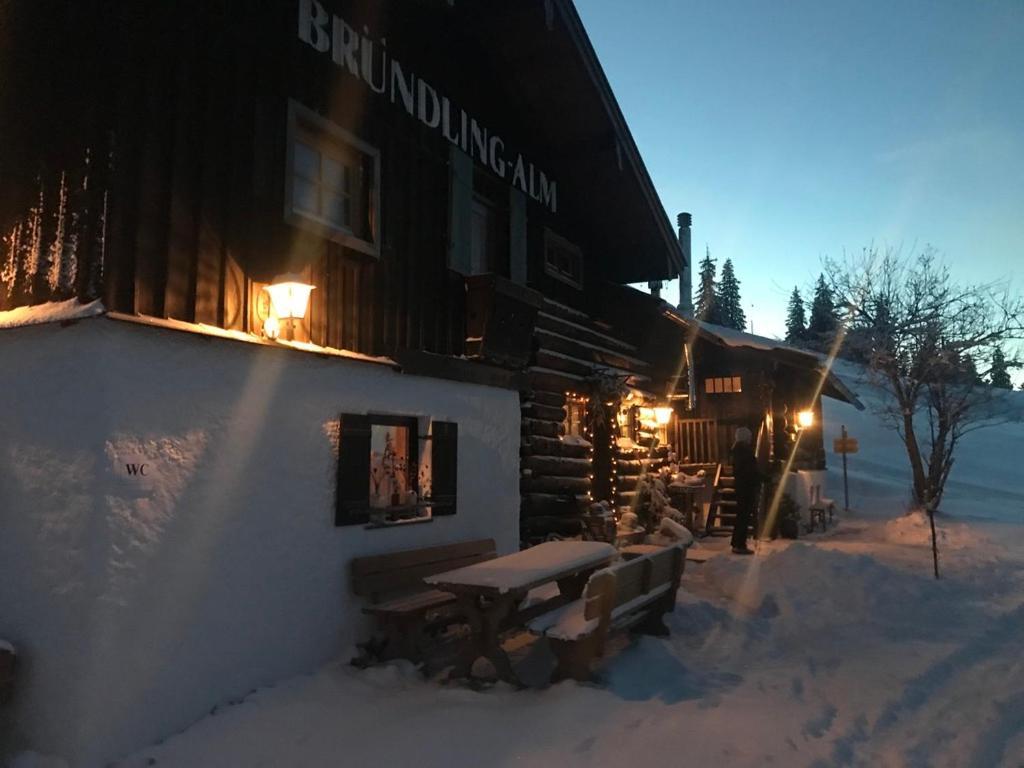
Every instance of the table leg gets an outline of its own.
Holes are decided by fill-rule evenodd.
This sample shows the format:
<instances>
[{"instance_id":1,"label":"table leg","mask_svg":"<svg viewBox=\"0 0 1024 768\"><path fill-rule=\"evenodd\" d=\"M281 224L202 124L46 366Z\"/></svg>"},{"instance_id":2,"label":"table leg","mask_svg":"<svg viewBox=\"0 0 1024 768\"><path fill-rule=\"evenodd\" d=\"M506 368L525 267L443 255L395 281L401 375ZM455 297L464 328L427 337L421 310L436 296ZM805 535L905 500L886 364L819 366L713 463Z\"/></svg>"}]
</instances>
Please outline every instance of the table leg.
<instances>
[{"instance_id":1,"label":"table leg","mask_svg":"<svg viewBox=\"0 0 1024 768\"><path fill-rule=\"evenodd\" d=\"M471 633L459 655L452 677L472 677L472 664L481 656L491 661L500 679L515 683L516 679L507 655L501 647L500 636L502 623L520 601L521 596L508 594L491 599L475 596L460 596L459 603L467 618L470 625Z\"/></svg>"}]
</instances>

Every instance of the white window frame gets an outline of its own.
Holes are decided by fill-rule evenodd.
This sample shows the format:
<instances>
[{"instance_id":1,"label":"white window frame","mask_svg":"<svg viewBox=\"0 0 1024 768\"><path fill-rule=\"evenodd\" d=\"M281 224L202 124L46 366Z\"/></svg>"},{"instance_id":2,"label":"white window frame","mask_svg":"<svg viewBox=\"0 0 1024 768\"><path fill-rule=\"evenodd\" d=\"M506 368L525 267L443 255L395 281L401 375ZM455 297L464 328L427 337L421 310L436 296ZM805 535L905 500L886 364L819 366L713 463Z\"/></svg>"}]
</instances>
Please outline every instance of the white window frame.
<instances>
[{"instance_id":1,"label":"white window frame","mask_svg":"<svg viewBox=\"0 0 1024 768\"><path fill-rule=\"evenodd\" d=\"M561 281L578 289L583 289L583 254L581 249L572 242L551 230L545 228L544 252L543 256L545 273ZM548 258L549 247L550 243L556 245L572 253L577 260L579 269L579 276L578 280L558 269L555 265L551 264Z\"/></svg>"},{"instance_id":2,"label":"white window frame","mask_svg":"<svg viewBox=\"0 0 1024 768\"><path fill-rule=\"evenodd\" d=\"M379 150L294 100L288 100L286 163L285 167L284 218L289 224L377 259L380 254L381 208L380 203L381 176L380 172L381 158ZM321 137L321 141L341 144L369 158L372 165L372 187L368 196L368 215L371 229L369 240L352 230L295 208L293 194L295 171L295 143L300 140L300 134L311 134ZM362 192L356 189L353 194Z\"/></svg>"}]
</instances>

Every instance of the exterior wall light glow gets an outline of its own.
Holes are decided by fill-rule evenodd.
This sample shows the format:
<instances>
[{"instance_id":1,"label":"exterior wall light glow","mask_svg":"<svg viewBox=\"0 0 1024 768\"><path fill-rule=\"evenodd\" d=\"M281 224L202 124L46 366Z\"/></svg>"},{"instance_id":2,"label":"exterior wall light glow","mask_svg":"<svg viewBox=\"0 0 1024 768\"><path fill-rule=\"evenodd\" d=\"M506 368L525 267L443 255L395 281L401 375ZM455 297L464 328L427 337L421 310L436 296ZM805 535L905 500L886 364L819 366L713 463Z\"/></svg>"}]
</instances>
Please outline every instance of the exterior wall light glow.
<instances>
[{"instance_id":1,"label":"exterior wall light glow","mask_svg":"<svg viewBox=\"0 0 1024 768\"><path fill-rule=\"evenodd\" d=\"M670 407L663 406L654 408L655 420L659 426L665 426L669 424L674 410Z\"/></svg>"},{"instance_id":2,"label":"exterior wall light glow","mask_svg":"<svg viewBox=\"0 0 1024 768\"><path fill-rule=\"evenodd\" d=\"M812 410L804 410L797 413L797 423L801 429L805 429L814 426L814 414Z\"/></svg>"},{"instance_id":3,"label":"exterior wall light glow","mask_svg":"<svg viewBox=\"0 0 1024 768\"><path fill-rule=\"evenodd\" d=\"M272 340L280 336L280 320L288 320L288 339L293 338L295 319L302 320L307 313L310 296L314 286L302 281L299 275L284 275L278 277L269 285L264 288L270 299L270 313L264 323L264 334Z\"/></svg>"},{"instance_id":4,"label":"exterior wall light glow","mask_svg":"<svg viewBox=\"0 0 1024 768\"><path fill-rule=\"evenodd\" d=\"M301 319L305 317L308 307L311 292L314 286L301 282L297 276L288 275L277 278L265 288L270 296L272 312L280 319Z\"/></svg>"}]
</instances>

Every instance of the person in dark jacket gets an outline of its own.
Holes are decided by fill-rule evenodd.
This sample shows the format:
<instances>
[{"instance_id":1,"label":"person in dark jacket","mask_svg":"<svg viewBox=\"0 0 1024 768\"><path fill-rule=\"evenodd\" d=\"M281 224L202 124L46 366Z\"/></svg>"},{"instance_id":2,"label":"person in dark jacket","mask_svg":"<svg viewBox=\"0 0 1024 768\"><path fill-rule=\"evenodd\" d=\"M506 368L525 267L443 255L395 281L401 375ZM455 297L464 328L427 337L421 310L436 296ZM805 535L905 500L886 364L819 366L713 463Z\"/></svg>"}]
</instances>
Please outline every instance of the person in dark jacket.
<instances>
[{"instance_id":1,"label":"person in dark jacket","mask_svg":"<svg viewBox=\"0 0 1024 768\"><path fill-rule=\"evenodd\" d=\"M736 515L731 543L733 554L754 554L747 546L748 528L753 515L761 479L761 474L758 467L752 443L752 433L747 427L739 427L735 433L735 441L731 450L731 459L733 467L736 508Z\"/></svg>"}]
</instances>

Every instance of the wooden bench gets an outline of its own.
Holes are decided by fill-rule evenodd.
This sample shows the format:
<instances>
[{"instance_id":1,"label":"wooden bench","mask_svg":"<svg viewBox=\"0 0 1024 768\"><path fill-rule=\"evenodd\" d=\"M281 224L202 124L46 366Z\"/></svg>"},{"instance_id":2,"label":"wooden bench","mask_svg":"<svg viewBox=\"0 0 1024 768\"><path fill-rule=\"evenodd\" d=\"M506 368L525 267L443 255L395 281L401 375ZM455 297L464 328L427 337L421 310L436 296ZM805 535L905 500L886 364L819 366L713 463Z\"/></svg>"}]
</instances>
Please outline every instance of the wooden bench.
<instances>
[{"instance_id":1,"label":"wooden bench","mask_svg":"<svg viewBox=\"0 0 1024 768\"><path fill-rule=\"evenodd\" d=\"M603 654L608 635L613 631L635 627L645 633L663 635L668 633L662 618L665 613L672 611L685 564L685 546L677 544L666 547L637 547L628 560L595 572L590 578L582 598L531 621L529 627L533 633L547 637L558 660L557 676L585 680L589 678L592 660Z\"/></svg>"},{"instance_id":2,"label":"wooden bench","mask_svg":"<svg viewBox=\"0 0 1024 768\"><path fill-rule=\"evenodd\" d=\"M428 587L423 578L497 557L494 539L482 539L358 558L351 560L351 583L354 594L366 598L370 603L362 612L375 616L383 637L382 641L371 641L367 646L372 656L380 659L405 658L417 661L422 660L424 645L428 638L427 630L441 626L454 620L453 609L457 599L453 594Z\"/></svg>"}]
</instances>

